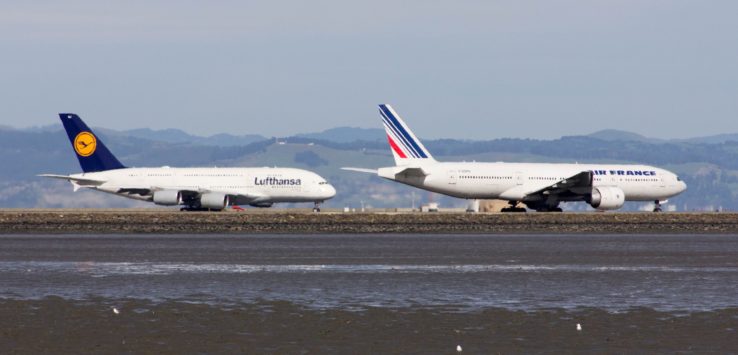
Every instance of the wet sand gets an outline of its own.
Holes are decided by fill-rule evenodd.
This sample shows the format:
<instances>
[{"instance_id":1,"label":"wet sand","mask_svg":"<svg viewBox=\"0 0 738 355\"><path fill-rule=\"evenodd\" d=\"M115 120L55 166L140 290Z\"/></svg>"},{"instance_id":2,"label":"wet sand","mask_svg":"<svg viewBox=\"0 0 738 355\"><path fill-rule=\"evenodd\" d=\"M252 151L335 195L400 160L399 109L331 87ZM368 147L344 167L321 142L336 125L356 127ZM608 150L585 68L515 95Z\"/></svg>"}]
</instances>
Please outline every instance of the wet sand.
<instances>
[{"instance_id":1,"label":"wet sand","mask_svg":"<svg viewBox=\"0 0 738 355\"><path fill-rule=\"evenodd\" d=\"M471 312L454 312L454 307L371 308L360 310L318 310L305 308L288 302L265 302L232 305L227 307L171 301L157 304L146 301L96 299L84 301L72 301L49 296L41 300L0 300L0 353L270 353L445 354L456 354L456 346L461 345L464 353L476 354L543 353L730 353L738 351L738 308L676 315L643 308L616 313L593 309L563 310L557 309L528 312L492 308ZM576 323L582 324L582 331L576 331ZM118 315L113 313L112 306L120 310Z\"/></svg>"},{"instance_id":2,"label":"wet sand","mask_svg":"<svg viewBox=\"0 0 738 355\"><path fill-rule=\"evenodd\" d=\"M110 233L208 233L212 234L233 233L472 233L480 234L503 233L722 233L738 233L738 213L622 213L618 212L592 213L345 213L325 212L313 213L290 210L253 211L241 212L183 212L159 209L143 210L61 210L0 210L0 234L61 233L82 233L87 234Z\"/></svg>"},{"instance_id":3,"label":"wet sand","mask_svg":"<svg viewBox=\"0 0 738 355\"><path fill-rule=\"evenodd\" d=\"M738 353L738 235L418 235L398 234L370 235L272 235L122 235L0 235L0 353L285 353L454 354L459 344L465 353Z\"/></svg>"}]
</instances>

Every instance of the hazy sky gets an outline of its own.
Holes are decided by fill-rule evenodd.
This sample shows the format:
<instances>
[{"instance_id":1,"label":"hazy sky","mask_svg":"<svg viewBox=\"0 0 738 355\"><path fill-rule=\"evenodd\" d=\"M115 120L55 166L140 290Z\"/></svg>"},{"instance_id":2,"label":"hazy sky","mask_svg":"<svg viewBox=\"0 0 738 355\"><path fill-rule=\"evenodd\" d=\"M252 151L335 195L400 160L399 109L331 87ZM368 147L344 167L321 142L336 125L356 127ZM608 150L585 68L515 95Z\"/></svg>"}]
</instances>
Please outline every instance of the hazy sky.
<instances>
[{"instance_id":1,"label":"hazy sky","mask_svg":"<svg viewBox=\"0 0 738 355\"><path fill-rule=\"evenodd\" d=\"M59 123L55 113L66 111L79 113L90 125L121 129L141 128L178 128L201 135L223 132L282 136L340 126L381 127L375 104L391 103L421 137L486 138L513 137L552 138L614 127L660 138L688 137L738 131L738 1L584 1L263 1L4 1L0 2L0 100L4 114L0 124L22 127Z\"/></svg>"}]
</instances>

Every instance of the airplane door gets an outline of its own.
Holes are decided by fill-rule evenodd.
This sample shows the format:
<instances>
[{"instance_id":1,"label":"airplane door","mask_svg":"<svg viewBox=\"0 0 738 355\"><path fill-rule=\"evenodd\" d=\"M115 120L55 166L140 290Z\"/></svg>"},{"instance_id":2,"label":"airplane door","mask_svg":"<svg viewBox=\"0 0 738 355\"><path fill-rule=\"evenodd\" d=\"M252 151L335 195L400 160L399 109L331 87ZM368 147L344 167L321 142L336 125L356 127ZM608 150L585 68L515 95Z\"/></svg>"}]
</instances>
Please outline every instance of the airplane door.
<instances>
[{"instance_id":1,"label":"airplane door","mask_svg":"<svg viewBox=\"0 0 738 355\"><path fill-rule=\"evenodd\" d=\"M450 185L456 185L457 176L457 172L453 170L450 170L448 173L449 179L449 181L448 179Z\"/></svg>"},{"instance_id":2,"label":"airplane door","mask_svg":"<svg viewBox=\"0 0 738 355\"><path fill-rule=\"evenodd\" d=\"M661 175L659 179L659 186L661 187L665 187L666 185L664 175Z\"/></svg>"},{"instance_id":3,"label":"airplane door","mask_svg":"<svg viewBox=\"0 0 738 355\"><path fill-rule=\"evenodd\" d=\"M524 183L525 177L523 172L519 171L514 173L516 174L514 175L515 179L516 185L523 185Z\"/></svg>"}]
</instances>

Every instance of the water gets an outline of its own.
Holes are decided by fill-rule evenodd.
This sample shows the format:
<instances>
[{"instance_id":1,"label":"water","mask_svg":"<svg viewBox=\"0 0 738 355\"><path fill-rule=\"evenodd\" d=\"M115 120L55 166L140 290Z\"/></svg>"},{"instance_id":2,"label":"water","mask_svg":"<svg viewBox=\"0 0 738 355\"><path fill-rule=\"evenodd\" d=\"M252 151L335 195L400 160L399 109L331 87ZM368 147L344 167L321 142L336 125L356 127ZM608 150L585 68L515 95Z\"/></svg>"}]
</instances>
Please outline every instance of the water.
<instances>
[{"instance_id":1,"label":"water","mask_svg":"<svg viewBox=\"0 0 738 355\"><path fill-rule=\"evenodd\" d=\"M85 236L56 235L52 236L0 236L0 299L39 299L50 296L81 300L99 297L109 299L141 299L159 302L169 300L220 305L269 301L286 301L302 306L321 309L354 309L368 307L426 307L451 306L461 311L495 308L531 311L558 308L569 309L590 307L617 312L639 307L671 312L710 311L738 306L738 236L594 235L563 236L557 235L513 236L445 235L247 235L241 236L145 235Z\"/></svg>"}]
</instances>

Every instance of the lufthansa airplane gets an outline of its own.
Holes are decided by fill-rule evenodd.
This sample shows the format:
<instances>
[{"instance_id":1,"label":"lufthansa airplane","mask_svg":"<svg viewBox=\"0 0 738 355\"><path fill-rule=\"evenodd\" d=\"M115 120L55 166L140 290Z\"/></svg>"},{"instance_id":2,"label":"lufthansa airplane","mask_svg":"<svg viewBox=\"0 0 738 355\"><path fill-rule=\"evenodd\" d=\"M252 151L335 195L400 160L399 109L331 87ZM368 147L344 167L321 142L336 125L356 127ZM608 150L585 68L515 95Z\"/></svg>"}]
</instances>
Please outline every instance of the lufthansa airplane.
<instances>
[{"instance_id":1,"label":"lufthansa airplane","mask_svg":"<svg viewBox=\"0 0 738 355\"><path fill-rule=\"evenodd\" d=\"M376 174L380 177L419 188L455 197L469 199L500 199L509 201L510 207L503 208L503 212L524 212L525 208L515 207L522 202L532 210L561 212L560 202L583 201L600 210L612 210L621 208L625 201L655 201L655 212L661 211L661 202L686 190L686 184L675 174L666 170L646 165L584 164L451 162L437 162L390 105L379 105L379 113L387 134L388 142L397 166L376 169L348 168L342 169Z\"/></svg>"},{"instance_id":2,"label":"lufthansa airplane","mask_svg":"<svg viewBox=\"0 0 738 355\"><path fill-rule=\"evenodd\" d=\"M166 206L182 206L181 210L222 210L231 205L249 205L257 207L269 207L278 202L314 202L314 211L318 212L322 202L333 197L337 191L325 179L310 171L288 168L128 168L121 164L92 131L76 114L64 113L59 115L83 171L81 174L65 175L44 174L40 176L70 181L76 191L82 187Z\"/></svg>"}]
</instances>

